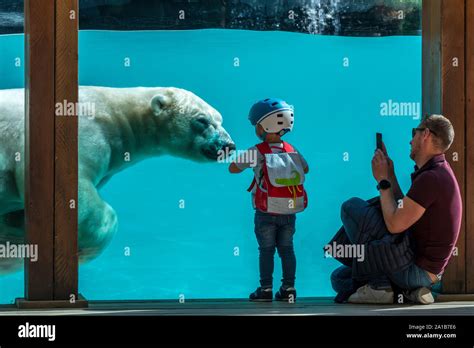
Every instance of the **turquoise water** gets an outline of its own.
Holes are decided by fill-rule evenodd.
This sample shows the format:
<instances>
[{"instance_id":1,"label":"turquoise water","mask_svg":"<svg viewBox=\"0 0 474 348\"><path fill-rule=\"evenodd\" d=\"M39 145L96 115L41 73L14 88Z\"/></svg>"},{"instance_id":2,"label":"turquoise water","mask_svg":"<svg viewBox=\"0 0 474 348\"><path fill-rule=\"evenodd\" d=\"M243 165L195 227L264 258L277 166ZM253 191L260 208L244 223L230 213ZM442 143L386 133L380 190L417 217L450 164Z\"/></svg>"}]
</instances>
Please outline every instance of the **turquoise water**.
<instances>
[{"instance_id":1,"label":"turquoise water","mask_svg":"<svg viewBox=\"0 0 474 348\"><path fill-rule=\"evenodd\" d=\"M304 154L310 167L306 188L309 195L309 208L298 216L295 248L297 259L297 288L300 296L333 296L329 280L330 273L339 263L324 257L322 248L340 226L339 208L342 202L353 196L368 198L377 195L370 165L377 131L383 133L385 142L394 161L401 186L406 191L413 165L409 157L410 131L419 121L410 116L382 117L379 109L382 102L421 102L421 37L361 38L311 35L285 32L260 32L233 30L190 30L134 32L80 31L79 66L80 84L120 87L137 86L173 86L190 90L220 111L224 119L224 126L241 150L258 143L246 117L252 102L271 96L282 97L295 106L295 128L286 138ZM253 213L246 189L251 180L251 171L238 175L228 175L226 164L201 164L167 156L148 160L117 175L100 191L105 200L115 208L119 217L119 231L102 255L93 261L80 267L80 292L89 299L178 299L181 294L186 298L225 298L246 297L258 284L258 251L253 229ZM0 88L22 87L23 70L13 66L14 57L23 55L23 35L0 36L0 67ZM8 302L23 293L22 273L0 277L0 302ZM281 278L280 263L276 255L274 283L276 289ZM173 177L162 175L164 168L173 170ZM181 199L185 199L185 209L178 207ZM130 67L123 66L126 58L130 59ZM130 248L130 255L126 257L125 248ZM240 66L235 66L235 58L239 59Z\"/></svg>"}]
</instances>

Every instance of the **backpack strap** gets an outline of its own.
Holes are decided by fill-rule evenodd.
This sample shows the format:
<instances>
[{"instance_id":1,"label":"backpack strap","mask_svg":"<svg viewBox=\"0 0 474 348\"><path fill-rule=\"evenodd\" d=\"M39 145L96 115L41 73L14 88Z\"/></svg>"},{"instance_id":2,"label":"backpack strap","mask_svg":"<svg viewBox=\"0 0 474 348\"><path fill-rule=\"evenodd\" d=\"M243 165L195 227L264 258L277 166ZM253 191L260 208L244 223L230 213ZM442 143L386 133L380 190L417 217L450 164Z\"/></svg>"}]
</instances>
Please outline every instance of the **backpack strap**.
<instances>
[{"instance_id":1,"label":"backpack strap","mask_svg":"<svg viewBox=\"0 0 474 348\"><path fill-rule=\"evenodd\" d=\"M292 145L288 143L283 141L283 148L284 152L295 152L295 151Z\"/></svg>"},{"instance_id":2,"label":"backpack strap","mask_svg":"<svg viewBox=\"0 0 474 348\"><path fill-rule=\"evenodd\" d=\"M257 150L262 154L268 154L272 153L272 151L268 143L267 142L263 142L256 145ZM257 181L254 175L254 177L250 185L247 190L249 192L251 192L253 188L257 183ZM258 179L261 180L263 176L263 174L262 173L262 176Z\"/></svg>"},{"instance_id":3,"label":"backpack strap","mask_svg":"<svg viewBox=\"0 0 474 348\"><path fill-rule=\"evenodd\" d=\"M255 177L254 177L250 185L247 190L249 192L251 192L256 183L256 181Z\"/></svg>"},{"instance_id":4,"label":"backpack strap","mask_svg":"<svg viewBox=\"0 0 474 348\"><path fill-rule=\"evenodd\" d=\"M256 147L260 153L264 155L267 154L272 154L273 152L270 147L269 143L265 142L263 142L261 143L256 145Z\"/></svg>"}]
</instances>

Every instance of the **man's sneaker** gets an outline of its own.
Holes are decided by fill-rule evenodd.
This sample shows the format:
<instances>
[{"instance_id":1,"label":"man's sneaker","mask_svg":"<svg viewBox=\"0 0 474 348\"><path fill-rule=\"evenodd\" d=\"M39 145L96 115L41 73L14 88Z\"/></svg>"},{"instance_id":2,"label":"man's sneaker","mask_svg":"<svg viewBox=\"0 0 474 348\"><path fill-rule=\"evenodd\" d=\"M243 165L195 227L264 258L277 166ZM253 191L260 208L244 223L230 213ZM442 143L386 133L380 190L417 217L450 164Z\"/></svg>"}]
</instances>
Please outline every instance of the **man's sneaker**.
<instances>
[{"instance_id":1,"label":"man's sneaker","mask_svg":"<svg viewBox=\"0 0 474 348\"><path fill-rule=\"evenodd\" d=\"M349 297L348 302L355 304L393 304L394 298L394 293L392 289L386 289L380 290L374 289L367 284L357 289L357 291Z\"/></svg>"},{"instance_id":2,"label":"man's sneaker","mask_svg":"<svg viewBox=\"0 0 474 348\"><path fill-rule=\"evenodd\" d=\"M279 301L294 302L296 299L296 290L294 287L290 287L286 288L280 287L279 291L275 294L275 300Z\"/></svg>"},{"instance_id":3,"label":"man's sneaker","mask_svg":"<svg viewBox=\"0 0 474 348\"><path fill-rule=\"evenodd\" d=\"M265 288L259 287L252 293L251 293L249 297L250 301L252 301L269 302L273 300L273 292L271 288Z\"/></svg>"},{"instance_id":4,"label":"man's sneaker","mask_svg":"<svg viewBox=\"0 0 474 348\"><path fill-rule=\"evenodd\" d=\"M406 297L412 302L425 305L434 303L434 298L430 289L425 287L421 287L414 290L404 292L405 297Z\"/></svg>"}]
</instances>

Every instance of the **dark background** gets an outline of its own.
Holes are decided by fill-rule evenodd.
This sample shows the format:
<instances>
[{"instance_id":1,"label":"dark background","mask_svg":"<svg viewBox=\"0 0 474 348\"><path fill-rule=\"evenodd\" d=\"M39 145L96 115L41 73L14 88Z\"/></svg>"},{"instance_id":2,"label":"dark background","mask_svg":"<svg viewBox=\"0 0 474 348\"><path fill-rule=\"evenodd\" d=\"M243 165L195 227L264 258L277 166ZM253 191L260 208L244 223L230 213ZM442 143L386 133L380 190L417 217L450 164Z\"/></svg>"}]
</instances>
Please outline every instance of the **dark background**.
<instances>
[{"instance_id":1,"label":"dark background","mask_svg":"<svg viewBox=\"0 0 474 348\"><path fill-rule=\"evenodd\" d=\"M259 30L280 30L316 34L362 36L401 35L419 35L421 26L421 0L327 0L79 0L80 8L80 29L137 30L150 30L216 28ZM23 32L23 0L0 0L0 34L11 33ZM178 19L179 10L185 11L185 20ZM398 10L404 10L404 19L398 19ZM288 18L289 11L294 11L295 17L294 21Z\"/></svg>"}]
</instances>

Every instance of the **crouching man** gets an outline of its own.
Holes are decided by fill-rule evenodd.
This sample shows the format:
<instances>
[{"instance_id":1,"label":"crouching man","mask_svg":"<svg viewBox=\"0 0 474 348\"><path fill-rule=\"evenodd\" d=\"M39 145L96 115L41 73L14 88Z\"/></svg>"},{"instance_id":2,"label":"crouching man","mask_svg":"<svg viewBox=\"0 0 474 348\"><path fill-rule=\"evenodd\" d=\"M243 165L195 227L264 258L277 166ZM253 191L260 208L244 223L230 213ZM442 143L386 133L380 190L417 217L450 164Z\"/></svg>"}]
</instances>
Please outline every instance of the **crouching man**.
<instances>
[{"instance_id":1,"label":"crouching man","mask_svg":"<svg viewBox=\"0 0 474 348\"><path fill-rule=\"evenodd\" d=\"M424 118L418 127L412 130L411 150L410 157L416 163L415 170L411 175L412 184L406 195L402 193L395 174L393 162L388 156L385 146L380 150L376 150L372 160L372 170L381 198L375 205L358 198L353 198L343 203L341 210L343 226L332 242L341 243L364 244L366 255L363 263L352 260L332 272L331 281L334 289L338 294L336 302L362 303L385 304L393 303L394 299L393 284L403 290L406 297L414 303L429 304L435 302L431 293L431 286L440 281L443 273L451 257L460 231L462 212L462 204L460 192L456 178L444 155L454 140L454 130L449 120L441 115L432 115Z\"/></svg>"}]
</instances>

